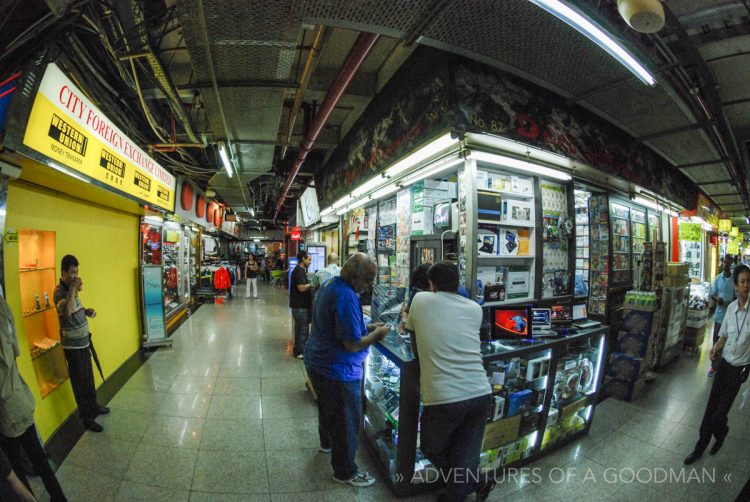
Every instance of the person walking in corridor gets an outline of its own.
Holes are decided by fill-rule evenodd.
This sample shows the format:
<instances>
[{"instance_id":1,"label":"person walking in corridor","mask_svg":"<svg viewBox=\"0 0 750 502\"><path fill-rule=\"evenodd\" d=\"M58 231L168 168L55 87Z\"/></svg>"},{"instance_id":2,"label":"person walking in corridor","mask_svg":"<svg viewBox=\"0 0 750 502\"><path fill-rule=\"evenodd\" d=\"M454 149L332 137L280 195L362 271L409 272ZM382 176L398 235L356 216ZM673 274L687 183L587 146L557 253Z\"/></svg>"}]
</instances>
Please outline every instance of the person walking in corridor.
<instances>
[{"instance_id":1,"label":"person walking in corridor","mask_svg":"<svg viewBox=\"0 0 750 502\"><path fill-rule=\"evenodd\" d=\"M45 452L38 435L34 420L35 400L28 386L19 373L16 358L20 355L14 319L11 310L4 297L0 296L0 435L0 444L7 455L18 478L30 492L31 488L24 472L22 451L26 454L36 473L40 476L52 502L64 502L66 498L53 470L50 466Z\"/></svg>"},{"instance_id":2,"label":"person walking in corridor","mask_svg":"<svg viewBox=\"0 0 750 502\"><path fill-rule=\"evenodd\" d=\"M252 296L250 292L252 286L253 293L252 298L257 299L258 298L257 289L257 279L259 271L258 263L256 262L253 254L250 254L245 264L246 292L245 298L248 299Z\"/></svg>"},{"instance_id":3,"label":"person walking in corridor","mask_svg":"<svg viewBox=\"0 0 750 502\"><path fill-rule=\"evenodd\" d=\"M317 397L319 424L320 452L330 452L334 481L358 487L365 487L373 484L376 480L366 472L360 472L355 461L358 442L361 408L362 367L370 345L382 339L389 331L389 327L379 324L365 325L359 295L371 288L376 272L376 263L365 253L355 253L344 265L339 276L331 279L323 284L319 291L315 307L312 333L305 347L305 365Z\"/></svg>"},{"instance_id":4,"label":"person walking in corridor","mask_svg":"<svg viewBox=\"0 0 750 502\"><path fill-rule=\"evenodd\" d=\"M54 292L54 301L60 322L62 344L69 369L70 379L78 409L79 415L86 428L94 432L101 432L104 428L94 420L97 416L109 413L110 409L98 404L91 360L90 343L90 332L87 318L93 318L97 315L93 308L84 308L78 295L83 286L83 282L78 274L79 263L76 257L72 255L67 255L62 258L61 269L62 276L59 283Z\"/></svg>"},{"instance_id":5,"label":"person walking in corridor","mask_svg":"<svg viewBox=\"0 0 750 502\"><path fill-rule=\"evenodd\" d=\"M298 263L291 275L289 305L292 312L294 337L293 346L293 355L298 359L304 359L303 351L305 343L308 337L310 320L310 312L312 308L312 298L311 285L307 275L307 270L312 260L311 256L306 251L302 251L297 254Z\"/></svg>"},{"instance_id":6,"label":"person walking in corridor","mask_svg":"<svg viewBox=\"0 0 750 502\"><path fill-rule=\"evenodd\" d=\"M716 302L716 307L714 316L713 341L714 346L718 341L720 328L726 313L727 306L736 299L736 293L732 277L733 260L729 255L725 255L722 261L722 271L715 279L711 291L711 298ZM711 366L708 372L708 377L713 377L716 370L715 364L712 360Z\"/></svg>"},{"instance_id":7,"label":"person walking in corridor","mask_svg":"<svg viewBox=\"0 0 750 502\"><path fill-rule=\"evenodd\" d=\"M717 369L699 431L699 439L693 450L683 461L687 466L700 458L713 437L715 441L710 451L712 455L718 453L729 432L728 415L741 386L747 380L750 369L750 330L748 297L750 293L750 267L742 264L736 266L732 276L738 299L729 304L720 329L717 343L711 348L710 357Z\"/></svg>"}]
</instances>

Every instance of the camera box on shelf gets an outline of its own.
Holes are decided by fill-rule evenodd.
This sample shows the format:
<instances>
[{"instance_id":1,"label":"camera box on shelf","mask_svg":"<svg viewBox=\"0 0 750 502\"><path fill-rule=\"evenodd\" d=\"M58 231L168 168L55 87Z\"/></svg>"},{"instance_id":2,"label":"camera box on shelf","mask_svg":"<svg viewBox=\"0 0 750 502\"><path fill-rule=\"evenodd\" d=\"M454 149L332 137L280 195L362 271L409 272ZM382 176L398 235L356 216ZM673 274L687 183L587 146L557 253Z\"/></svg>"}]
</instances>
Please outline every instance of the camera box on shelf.
<instances>
[{"instance_id":1,"label":"camera box on shelf","mask_svg":"<svg viewBox=\"0 0 750 502\"><path fill-rule=\"evenodd\" d=\"M491 225L480 225L477 234L478 252L479 256L494 256L499 254L499 241L498 228Z\"/></svg>"},{"instance_id":2,"label":"camera box on shelf","mask_svg":"<svg viewBox=\"0 0 750 502\"><path fill-rule=\"evenodd\" d=\"M521 413L531 406L533 391L530 389L525 389L509 394L507 398L508 403L507 408L507 416L513 416Z\"/></svg>"},{"instance_id":3,"label":"camera box on shelf","mask_svg":"<svg viewBox=\"0 0 750 502\"><path fill-rule=\"evenodd\" d=\"M511 417L499 420L486 424L485 429L482 447L482 451L496 448L516 440L519 435L521 419L521 415L516 415Z\"/></svg>"},{"instance_id":4,"label":"camera box on shelf","mask_svg":"<svg viewBox=\"0 0 750 502\"><path fill-rule=\"evenodd\" d=\"M526 196L533 196L533 180L530 178L524 178L516 176L510 176L510 188L513 193L515 193Z\"/></svg>"},{"instance_id":5,"label":"camera box on shelf","mask_svg":"<svg viewBox=\"0 0 750 502\"><path fill-rule=\"evenodd\" d=\"M523 298L529 295L530 287L530 270L528 266L512 266L508 268L506 287L506 296L510 299Z\"/></svg>"},{"instance_id":6,"label":"camera box on shelf","mask_svg":"<svg viewBox=\"0 0 750 502\"><path fill-rule=\"evenodd\" d=\"M502 220L511 223L528 224L532 223L532 207L531 202L512 199L502 199Z\"/></svg>"},{"instance_id":7,"label":"camera box on shelf","mask_svg":"<svg viewBox=\"0 0 750 502\"><path fill-rule=\"evenodd\" d=\"M515 256L519 255L519 251L520 243L518 230L514 229L500 228L499 247L500 255ZM528 250L528 243L526 246Z\"/></svg>"}]
</instances>

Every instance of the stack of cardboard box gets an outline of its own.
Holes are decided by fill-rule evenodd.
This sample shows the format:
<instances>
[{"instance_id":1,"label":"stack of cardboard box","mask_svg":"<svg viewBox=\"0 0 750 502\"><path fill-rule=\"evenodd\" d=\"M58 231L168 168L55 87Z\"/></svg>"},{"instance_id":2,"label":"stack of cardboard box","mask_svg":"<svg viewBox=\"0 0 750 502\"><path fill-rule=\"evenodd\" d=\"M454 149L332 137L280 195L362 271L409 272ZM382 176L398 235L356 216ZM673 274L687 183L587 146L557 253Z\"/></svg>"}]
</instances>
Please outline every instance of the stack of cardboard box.
<instances>
[{"instance_id":1,"label":"stack of cardboard box","mask_svg":"<svg viewBox=\"0 0 750 502\"><path fill-rule=\"evenodd\" d=\"M429 235L433 233L433 209L435 204L452 200L457 197L456 190L456 183L445 181L422 180L412 185L411 230L411 235Z\"/></svg>"}]
</instances>

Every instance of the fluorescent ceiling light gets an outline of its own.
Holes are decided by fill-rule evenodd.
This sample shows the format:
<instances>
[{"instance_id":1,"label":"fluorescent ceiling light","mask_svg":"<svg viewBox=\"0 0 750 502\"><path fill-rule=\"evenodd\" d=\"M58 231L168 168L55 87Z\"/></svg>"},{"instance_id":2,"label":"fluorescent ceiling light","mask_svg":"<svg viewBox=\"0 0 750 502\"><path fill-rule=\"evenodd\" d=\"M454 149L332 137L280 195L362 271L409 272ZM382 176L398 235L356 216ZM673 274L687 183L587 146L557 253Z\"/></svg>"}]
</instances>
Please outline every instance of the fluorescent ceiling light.
<instances>
[{"instance_id":1,"label":"fluorescent ceiling light","mask_svg":"<svg viewBox=\"0 0 750 502\"><path fill-rule=\"evenodd\" d=\"M54 162L49 162L49 166L58 171L62 173L72 177L86 183L90 181L77 174L73 171Z\"/></svg>"},{"instance_id":2,"label":"fluorescent ceiling light","mask_svg":"<svg viewBox=\"0 0 750 502\"><path fill-rule=\"evenodd\" d=\"M393 177L400 174L440 152L453 146L458 144L459 139L452 138L450 132L442 136L398 162L388 168L385 172L385 177Z\"/></svg>"},{"instance_id":3,"label":"fluorescent ceiling light","mask_svg":"<svg viewBox=\"0 0 750 502\"><path fill-rule=\"evenodd\" d=\"M476 160L490 163L527 172L534 174L548 177L564 181L568 181L572 179L570 175L547 167L521 160L509 157L478 151L472 151L470 156Z\"/></svg>"},{"instance_id":4,"label":"fluorescent ceiling light","mask_svg":"<svg viewBox=\"0 0 750 502\"><path fill-rule=\"evenodd\" d=\"M368 193L373 190L381 186L382 184L387 182L387 178L383 175L377 175L377 176L369 180L352 191L350 195L353 198L357 198Z\"/></svg>"},{"instance_id":5,"label":"fluorescent ceiling light","mask_svg":"<svg viewBox=\"0 0 750 502\"><path fill-rule=\"evenodd\" d=\"M226 144L223 142L219 142L218 144L220 157L227 173L228 177L232 178L232 169L230 161L228 156Z\"/></svg>"},{"instance_id":6,"label":"fluorescent ceiling light","mask_svg":"<svg viewBox=\"0 0 750 502\"><path fill-rule=\"evenodd\" d=\"M391 184L381 188L372 194L372 198L377 200L389 195L398 191L401 187L395 184Z\"/></svg>"},{"instance_id":7,"label":"fluorescent ceiling light","mask_svg":"<svg viewBox=\"0 0 750 502\"><path fill-rule=\"evenodd\" d=\"M146 215L148 216L144 216L144 220L149 222L158 223L163 223L163 219L161 216L153 215Z\"/></svg>"},{"instance_id":8,"label":"fluorescent ceiling light","mask_svg":"<svg viewBox=\"0 0 750 502\"><path fill-rule=\"evenodd\" d=\"M348 208L346 207L340 209L336 212L337 216L341 216L347 213L348 212Z\"/></svg>"},{"instance_id":9,"label":"fluorescent ceiling light","mask_svg":"<svg viewBox=\"0 0 750 502\"><path fill-rule=\"evenodd\" d=\"M443 162L439 162L429 167L419 170L399 181L402 186L407 186L429 177L443 172L454 166L463 162L463 158L454 158Z\"/></svg>"},{"instance_id":10,"label":"fluorescent ceiling light","mask_svg":"<svg viewBox=\"0 0 750 502\"><path fill-rule=\"evenodd\" d=\"M655 78L622 46L609 35L591 21L562 1L556 0L528 0L557 17L593 41L634 74L644 83L651 86L655 84Z\"/></svg>"},{"instance_id":11,"label":"fluorescent ceiling light","mask_svg":"<svg viewBox=\"0 0 750 502\"><path fill-rule=\"evenodd\" d=\"M660 209L658 205L655 201L639 196L635 196L633 199L633 202L654 210L658 210Z\"/></svg>"}]
</instances>

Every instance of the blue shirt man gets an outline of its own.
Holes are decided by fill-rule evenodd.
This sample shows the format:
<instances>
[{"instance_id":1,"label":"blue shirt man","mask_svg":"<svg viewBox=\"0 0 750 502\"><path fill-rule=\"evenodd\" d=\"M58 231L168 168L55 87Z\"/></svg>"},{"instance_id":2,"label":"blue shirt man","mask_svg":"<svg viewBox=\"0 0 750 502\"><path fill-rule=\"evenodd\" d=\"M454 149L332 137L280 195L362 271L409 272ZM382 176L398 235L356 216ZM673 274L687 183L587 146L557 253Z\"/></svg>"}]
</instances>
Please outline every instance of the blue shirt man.
<instances>
[{"instance_id":1,"label":"blue shirt man","mask_svg":"<svg viewBox=\"0 0 750 502\"><path fill-rule=\"evenodd\" d=\"M368 346L380 340L391 330L388 326L373 324L365 325L358 293L366 291L372 284L377 270L375 262L365 253L355 253L343 266L339 276L326 281L319 290L314 308L312 332L304 348L304 360L310 381L317 395L319 425L320 451L331 453L334 481L359 487L372 485L376 479L365 472L360 472L355 461L360 420L362 365L366 357Z\"/></svg>"}]
</instances>

